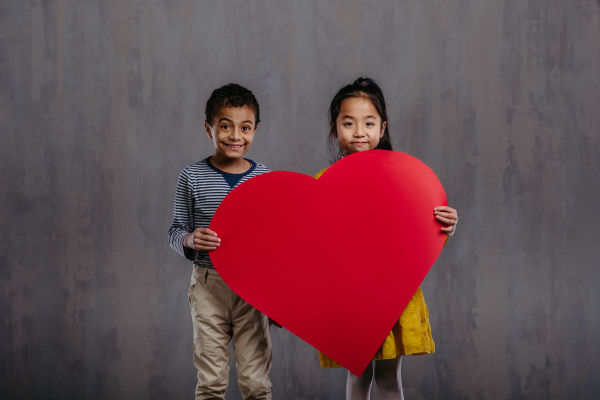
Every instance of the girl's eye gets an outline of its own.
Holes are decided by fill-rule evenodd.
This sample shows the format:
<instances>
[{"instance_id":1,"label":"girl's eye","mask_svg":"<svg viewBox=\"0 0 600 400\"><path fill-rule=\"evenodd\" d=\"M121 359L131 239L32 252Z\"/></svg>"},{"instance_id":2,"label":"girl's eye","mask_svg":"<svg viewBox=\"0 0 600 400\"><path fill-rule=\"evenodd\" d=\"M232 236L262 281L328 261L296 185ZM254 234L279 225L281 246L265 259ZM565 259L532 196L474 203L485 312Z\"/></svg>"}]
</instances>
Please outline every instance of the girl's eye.
<instances>
[{"instance_id":1,"label":"girl's eye","mask_svg":"<svg viewBox=\"0 0 600 400\"><path fill-rule=\"evenodd\" d=\"M343 126L352 126L352 122L347 122L343 124L345 125Z\"/></svg>"},{"instance_id":2,"label":"girl's eye","mask_svg":"<svg viewBox=\"0 0 600 400\"><path fill-rule=\"evenodd\" d=\"M369 126L370 127L375 125L371 122L369 122L368 121L367 126Z\"/></svg>"}]
</instances>

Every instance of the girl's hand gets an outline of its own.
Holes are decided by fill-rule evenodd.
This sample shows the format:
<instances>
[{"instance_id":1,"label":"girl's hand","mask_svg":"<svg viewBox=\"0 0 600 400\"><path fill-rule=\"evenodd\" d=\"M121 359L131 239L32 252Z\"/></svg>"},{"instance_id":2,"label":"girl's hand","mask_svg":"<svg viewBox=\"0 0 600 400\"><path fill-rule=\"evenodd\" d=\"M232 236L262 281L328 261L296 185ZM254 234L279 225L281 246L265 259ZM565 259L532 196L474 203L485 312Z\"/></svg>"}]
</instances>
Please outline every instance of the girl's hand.
<instances>
[{"instance_id":1,"label":"girl's hand","mask_svg":"<svg viewBox=\"0 0 600 400\"><path fill-rule=\"evenodd\" d=\"M184 246L198 250L205 250L209 251L214 250L220 246L221 239L217 237L216 233L207 228L197 228L194 232L186 234L184 241Z\"/></svg>"},{"instance_id":2,"label":"girl's hand","mask_svg":"<svg viewBox=\"0 0 600 400\"><path fill-rule=\"evenodd\" d=\"M456 224L458 219L456 210L450 207L446 206L434 207L434 212L435 216L438 221L449 226L446 227L442 227L441 230L447 233L452 232Z\"/></svg>"}]
</instances>

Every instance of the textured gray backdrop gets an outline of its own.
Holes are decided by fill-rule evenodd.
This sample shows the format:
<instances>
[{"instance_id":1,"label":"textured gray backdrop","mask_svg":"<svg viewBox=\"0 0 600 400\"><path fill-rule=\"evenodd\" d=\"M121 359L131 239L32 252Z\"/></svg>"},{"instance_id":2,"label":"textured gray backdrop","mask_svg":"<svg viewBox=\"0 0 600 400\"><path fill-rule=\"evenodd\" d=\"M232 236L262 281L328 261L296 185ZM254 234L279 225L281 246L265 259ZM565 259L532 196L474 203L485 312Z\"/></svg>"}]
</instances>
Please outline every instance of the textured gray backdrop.
<instances>
[{"instance_id":1,"label":"textured gray backdrop","mask_svg":"<svg viewBox=\"0 0 600 400\"><path fill-rule=\"evenodd\" d=\"M192 360L192 330L187 295L191 265L168 247L167 236L177 175L183 167L211 154L211 143L203 133L203 106L213 88L234 81L251 88L261 104L263 120L249 156L275 169L313 174L326 166L327 105L338 88L364 74L377 80L386 93L395 148L421 158L436 171L460 217L458 231L423 284L437 351L434 355L404 358L403 382L407 399L600 399L600 217L600 0L297 1L115 0L1 0L0 5L0 186L0 399L190 399L196 378ZM275 399L343 399L345 371L319 369L316 351L288 332L275 329L272 379ZM227 399L241 399L234 379Z\"/></svg>"}]
</instances>

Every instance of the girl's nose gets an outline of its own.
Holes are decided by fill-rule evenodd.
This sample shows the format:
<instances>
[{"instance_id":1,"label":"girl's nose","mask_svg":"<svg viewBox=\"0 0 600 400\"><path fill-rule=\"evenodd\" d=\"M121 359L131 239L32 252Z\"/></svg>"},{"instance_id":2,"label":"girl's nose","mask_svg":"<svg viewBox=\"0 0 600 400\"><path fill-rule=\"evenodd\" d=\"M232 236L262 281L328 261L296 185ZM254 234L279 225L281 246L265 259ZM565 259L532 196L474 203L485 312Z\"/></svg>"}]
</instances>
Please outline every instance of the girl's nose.
<instances>
[{"instance_id":1,"label":"girl's nose","mask_svg":"<svg viewBox=\"0 0 600 400\"><path fill-rule=\"evenodd\" d=\"M357 137L361 137L365 136L365 134L362 129L358 128L355 131L354 136Z\"/></svg>"}]
</instances>

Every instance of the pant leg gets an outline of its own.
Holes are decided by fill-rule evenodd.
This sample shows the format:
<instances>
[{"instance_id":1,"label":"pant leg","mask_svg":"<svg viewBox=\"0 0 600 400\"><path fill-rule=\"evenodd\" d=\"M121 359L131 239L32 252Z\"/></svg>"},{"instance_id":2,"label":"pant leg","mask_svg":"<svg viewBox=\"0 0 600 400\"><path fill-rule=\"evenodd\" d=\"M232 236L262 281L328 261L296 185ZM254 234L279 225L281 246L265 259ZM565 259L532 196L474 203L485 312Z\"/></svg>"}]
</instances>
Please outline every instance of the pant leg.
<instances>
[{"instance_id":1,"label":"pant leg","mask_svg":"<svg viewBox=\"0 0 600 400\"><path fill-rule=\"evenodd\" d=\"M193 323L194 343L194 363L198 371L198 381L195 393L195 400L224 399L228 383L229 373L229 350L228 345L232 335L232 323L231 308L233 304L233 293L213 269L195 266L189 293L189 300Z\"/></svg>"},{"instance_id":2,"label":"pant leg","mask_svg":"<svg viewBox=\"0 0 600 400\"><path fill-rule=\"evenodd\" d=\"M233 311L233 342L238 372L238 383L242 394L245 400L272 400L271 389L272 384L268 375L272 365L272 349L270 329L267 317L236 295Z\"/></svg>"}]
</instances>

